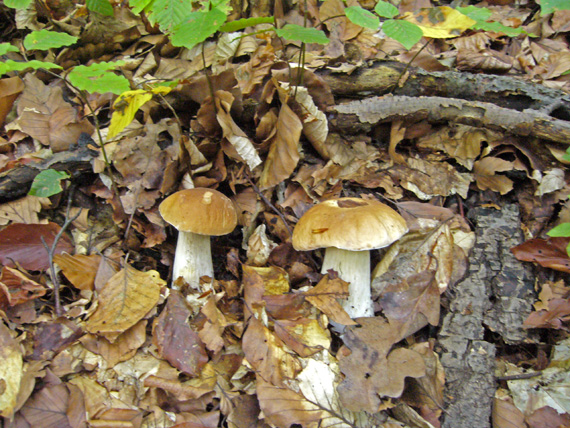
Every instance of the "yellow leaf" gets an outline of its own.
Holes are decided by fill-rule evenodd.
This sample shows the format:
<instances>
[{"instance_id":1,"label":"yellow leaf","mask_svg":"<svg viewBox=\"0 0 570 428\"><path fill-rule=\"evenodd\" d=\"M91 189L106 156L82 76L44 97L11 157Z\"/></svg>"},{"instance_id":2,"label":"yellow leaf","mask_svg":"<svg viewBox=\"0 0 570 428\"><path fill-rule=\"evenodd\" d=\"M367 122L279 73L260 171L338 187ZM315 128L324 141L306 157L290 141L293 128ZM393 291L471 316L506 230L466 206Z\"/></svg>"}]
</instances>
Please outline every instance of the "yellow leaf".
<instances>
[{"instance_id":1,"label":"yellow leaf","mask_svg":"<svg viewBox=\"0 0 570 428\"><path fill-rule=\"evenodd\" d=\"M99 297L99 305L86 324L86 329L91 333L105 336L112 344L119 335L137 323L158 303L161 287L167 283L159 277L158 271L151 270L146 272L141 272L127 265L126 268L116 273L103 288Z\"/></svg>"},{"instance_id":2,"label":"yellow leaf","mask_svg":"<svg viewBox=\"0 0 570 428\"><path fill-rule=\"evenodd\" d=\"M159 86L150 90L139 90L127 91L120 94L113 104L114 108L108 133L108 138L111 138L117 135L127 126L132 122L137 111L147 102L152 98L153 94L166 94L170 92L171 88L163 86Z\"/></svg>"},{"instance_id":3,"label":"yellow leaf","mask_svg":"<svg viewBox=\"0 0 570 428\"><path fill-rule=\"evenodd\" d=\"M476 21L457 11L447 6L440 6L442 7L424 8L414 13L409 12L404 15L404 19L417 25L420 27L425 37L438 38L451 38L459 36L462 32L474 25Z\"/></svg>"}]
</instances>

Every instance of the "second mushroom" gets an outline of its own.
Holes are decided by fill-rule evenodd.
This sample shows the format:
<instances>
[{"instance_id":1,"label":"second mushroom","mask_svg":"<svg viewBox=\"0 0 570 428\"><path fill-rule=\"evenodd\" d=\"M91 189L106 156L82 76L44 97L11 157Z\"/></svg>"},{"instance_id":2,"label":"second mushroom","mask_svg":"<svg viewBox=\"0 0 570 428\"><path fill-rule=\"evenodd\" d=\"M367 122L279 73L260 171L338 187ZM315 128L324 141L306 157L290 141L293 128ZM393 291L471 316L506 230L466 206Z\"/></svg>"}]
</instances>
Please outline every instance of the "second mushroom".
<instances>
[{"instance_id":1,"label":"second mushroom","mask_svg":"<svg viewBox=\"0 0 570 428\"><path fill-rule=\"evenodd\" d=\"M374 316L370 285L370 250L384 248L396 241L408 231L406 222L396 211L379 201L359 198L347 197L325 201L312 207L304 214L295 227L293 235L293 245L296 250L305 251L326 247L321 273L325 273L330 269L337 271L340 278L349 283L349 298L341 304L351 318Z\"/></svg>"}]
</instances>

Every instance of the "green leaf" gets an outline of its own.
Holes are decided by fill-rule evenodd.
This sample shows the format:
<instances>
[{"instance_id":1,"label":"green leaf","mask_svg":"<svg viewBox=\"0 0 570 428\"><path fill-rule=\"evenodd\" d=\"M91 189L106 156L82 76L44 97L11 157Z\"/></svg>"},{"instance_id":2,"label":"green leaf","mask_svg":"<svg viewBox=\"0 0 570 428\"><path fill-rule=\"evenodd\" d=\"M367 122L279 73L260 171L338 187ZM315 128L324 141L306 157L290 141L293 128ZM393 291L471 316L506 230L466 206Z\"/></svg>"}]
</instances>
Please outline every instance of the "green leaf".
<instances>
[{"instance_id":1,"label":"green leaf","mask_svg":"<svg viewBox=\"0 0 570 428\"><path fill-rule=\"evenodd\" d=\"M570 10L570 1L566 0L543 0L540 2L541 10L541 16L547 15L554 12L558 10Z\"/></svg>"},{"instance_id":2,"label":"green leaf","mask_svg":"<svg viewBox=\"0 0 570 428\"><path fill-rule=\"evenodd\" d=\"M43 68L46 69L50 69L55 68L59 69L63 68L58 65L52 63L35 60L24 62L19 62L11 60L7 60L0 63L0 75L2 75L12 71L22 71L28 69L34 69L34 70Z\"/></svg>"},{"instance_id":3,"label":"green leaf","mask_svg":"<svg viewBox=\"0 0 570 428\"><path fill-rule=\"evenodd\" d=\"M345 9L345 14L348 19L355 24L363 27L375 30L379 28L380 21L378 17L369 11L359 6L351 6Z\"/></svg>"},{"instance_id":4,"label":"green leaf","mask_svg":"<svg viewBox=\"0 0 570 428\"><path fill-rule=\"evenodd\" d=\"M36 176L28 193L30 195L41 197L49 197L59 193L63 190L61 183L61 181L71 177L68 173L63 171L59 171L52 169L48 169L42 171Z\"/></svg>"},{"instance_id":5,"label":"green leaf","mask_svg":"<svg viewBox=\"0 0 570 428\"><path fill-rule=\"evenodd\" d=\"M84 90L90 93L105 93L110 92L118 95L131 89L128 80L123 76L117 75L109 71L124 64L124 61L117 61L112 63L104 62L98 63L87 66L77 66L69 73L68 78L72 85L81 90Z\"/></svg>"},{"instance_id":6,"label":"green leaf","mask_svg":"<svg viewBox=\"0 0 570 428\"><path fill-rule=\"evenodd\" d=\"M38 31L34 31L26 36L23 43L26 50L47 50L53 48L57 48L71 45L77 42L78 38L65 33L57 32L46 30L42 30Z\"/></svg>"},{"instance_id":7,"label":"green leaf","mask_svg":"<svg viewBox=\"0 0 570 428\"><path fill-rule=\"evenodd\" d=\"M382 28L383 32L389 37L401 43L408 50L418 42L419 42L423 35L422 30L416 25L410 22L402 20L388 20L383 23Z\"/></svg>"},{"instance_id":8,"label":"green leaf","mask_svg":"<svg viewBox=\"0 0 570 428\"><path fill-rule=\"evenodd\" d=\"M18 48L8 43L1 43L0 46L0 56L3 55L4 55L9 52L19 52Z\"/></svg>"},{"instance_id":9,"label":"green leaf","mask_svg":"<svg viewBox=\"0 0 570 428\"><path fill-rule=\"evenodd\" d=\"M218 9L213 9L207 12L200 11L191 13L185 20L173 29L171 37L171 43L175 46L182 46L190 49L196 45L204 41L209 37L216 33L226 21L227 15Z\"/></svg>"},{"instance_id":10,"label":"green leaf","mask_svg":"<svg viewBox=\"0 0 570 428\"><path fill-rule=\"evenodd\" d=\"M154 0L129 0L129 5L132 9L132 12L137 15L139 15L146 7L152 4Z\"/></svg>"},{"instance_id":11,"label":"green leaf","mask_svg":"<svg viewBox=\"0 0 570 428\"><path fill-rule=\"evenodd\" d=\"M193 14L192 0L154 0L151 5L147 9L147 15L151 23L157 23L163 32L168 33L175 30L173 29L184 21Z\"/></svg>"},{"instance_id":12,"label":"green leaf","mask_svg":"<svg viewBox=\"0 0 570 428\"><path fill-rule=\"evenodd\" d=\"M395 6L390 3L381 0L376 4L375 8L375 12L381 17L388 18L392 18L398 15L399 11Z\"/></svg>"},{"instance_id":13,"label":"green leaf","mask_svg":"<svg viewBox=\"0 0 570 428\"><path fill-rule=\"evenodd\" d=\"M32 0L6 0L3 2L5 6L16 9L21 10L25 9L31 4Z\"/></svg>"},{"instance_id":14,"label":"green leaf","mask_svg":"<svg viewBox=\"0 0 570 428\"><path fill-rule=\"evenodd\" d=\"M563 156L563 159L570 162L570 147L568 148L567 148L566 152Z\"/></svg>"},{"instance_id":15,"label":"green leaf","mask_svg":"<svg viewBox=\"0 0 570 428\"><path fill-rule=\"evenodd\" d=\"M232 32L237 31L253 26L264 23L273 24L275 20L273 16L269 17L260 17L246 18L226 23L220 28L220 31L225 32Z\"/></svg>"},{"instance_id":16,"label":"green leaf","mask_svg":"<svg viewBox=\"0 0 570 428\"><path fill-rule=\"evenodd\" d=\"M299 41L307 44L311 43L324 44L328 44L329 40L323 31L312 28L308 28L293 24L287 24L282 28L276 30L277 35L291 41Z\"/></svg>"},{"instance_id":17,"label":"green leaf","mask_svg":"<svg viewBox=\"0 0 570 428\"><path fill-rule=\"evenodd\" d=\"M114 11L112 6L108 0L86 0L85 3L89 11L95 12L100 14L104 16L114 16Z\"/></svg>"},{"instance_id":18,"label":"green leaf","mask_svg":"<svg viewBox=\"0 0 570 428\"><path fill-rule=\"evenodd\" d=\"M478 22L471 28L473 29L486 31L493 32L502 33L510 37L514 37L519 35L523 33L526 33L524 29L520 28L516 28L510 27L504 25L499 22Z\"/></svg>"},{"instance_id":19,"label":"green leaf","mask_svg":"<svg viewBox=\"0 0 570 428\"><path fill-rule=\"evenodd\" d=\"M562 223L547 232L547 235L551 237L570 237L570 223Z\"/></svg>"},{"instance_id":20,"label":"green leaf","mask_svg":"<svg viewBox=\"0 0 570 428\"><path fill-rule=\"evenodd\" d=\"M491 18L492 12L487 8L470 5L466 7L457 7L456 10L461 13L476 21L485 22Z\"/></svg>"}]
</instances>

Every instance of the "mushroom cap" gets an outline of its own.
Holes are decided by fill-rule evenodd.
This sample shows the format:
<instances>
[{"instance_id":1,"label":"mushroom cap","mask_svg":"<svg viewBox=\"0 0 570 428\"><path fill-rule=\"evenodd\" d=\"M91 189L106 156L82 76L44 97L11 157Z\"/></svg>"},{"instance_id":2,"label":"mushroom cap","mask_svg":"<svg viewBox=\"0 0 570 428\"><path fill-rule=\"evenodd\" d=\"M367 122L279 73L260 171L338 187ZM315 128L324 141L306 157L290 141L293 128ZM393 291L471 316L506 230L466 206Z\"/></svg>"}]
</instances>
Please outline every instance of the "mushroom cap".
<instances>
[{"instance_id":1,"label":"mushroom cap","mask_svg":"<svg viewBox=\"0 0 570 428\"><path fill-rule=\"evenodd\" d=\"M394 210L388 206L376 200L347 197L345 198L333 199L325 201L310 208L300 219L294 229L292 241L296 250L305 251L319 248L334 247L345 250L358 251L368 250L386 247L396 241L408 231L406 221Z\"/></svg>"},{"instance_id":2,"label":"mushroom cap","mask_svg":"<svg viewBox=\"0 0 570 428\"><path fill-rule=\"evenodd\" d=\"M193 188L179 191L169 196L160 204L159 209L160 213L164 220L173 226L181 232L191 232L196 234L217 236L229 233L236 227L237 221L237 215L235 207L230 199L218 191L206 188Z\"/></svg>"}]
</instances>

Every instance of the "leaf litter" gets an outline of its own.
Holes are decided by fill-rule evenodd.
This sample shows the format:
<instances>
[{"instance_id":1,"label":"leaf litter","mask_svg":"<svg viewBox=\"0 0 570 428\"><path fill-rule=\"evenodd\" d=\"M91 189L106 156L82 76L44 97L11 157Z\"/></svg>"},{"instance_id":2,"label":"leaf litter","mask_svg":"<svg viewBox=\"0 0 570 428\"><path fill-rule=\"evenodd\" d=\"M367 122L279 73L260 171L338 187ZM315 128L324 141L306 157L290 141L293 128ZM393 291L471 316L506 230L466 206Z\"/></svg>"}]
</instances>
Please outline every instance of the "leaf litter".
<instances>
[{"instance_id":1,"label":"leaf litter","mask_svg":"<svg viewBox=\"0 0 570 428\"><path fill-rule=\"evenodd\" d=\"M496 32L479 32L452 38L448 45L430 43L423 51L405 52L399 43L353 23L343 15L344 8L358 3L329 0L321 5L309 4L312 20L324 22L331 42L325 47L307 45L305 68L288 66L298 59L298 49L261 34L231 33L216 45L205 41L204 51L175 49L136 15L109 31L121 41L109 47L92 44L86 34L79 50L70 49L52 61L81 63L86 58L130 61L122 70L136 83L154 79L179 79L177 87L147 101L120 132L113 128L110 94L91 93L86 101L51 78L28 74L17 82L1 80L13 89L0 92L8 113L0 142L0 166L4 175L17 165L31 165L58 152L72 151L82 132L94 136L93 111L99 117L102 134L114 137L98 150L90 175L78 183L85 215L58 241L53 262L63 287L64 318L54 316L46 245L51 246L65 214L64 198L23 197L0 205L0 290L1 326L0 412L7 427L79 427L83 426L178 427L258 426L349 427L442 426L445 374L438 353L436 330L453 288L466 271L475 234L463 211L476 204L501 208L502 201L527 198L536 202L525 206L527 241L512 250L518 259L536 263L538 300L523 327L558 334L552 353L540 361L505 348L498 360L502 377L537 372L524 388L515 380L502 381L494 399L493 426L558 426L569 423L565 344L570 316L568 289L563 277L553 282L549 269L568 273L567 238L542 238L546 227L566 220L568 188L563 151L552 139L539 147L533 137L509 136L487 127L451 123L352 121L349 129L329 108L344 103L327 84L325 69L351 72L376 59L399 60L430 72L446 70L453 57L458 69L491 73L521 72L548 87L567 91L567 44L554 35L566 32L564 11L532 19L518 44ZM348 285L333 272L319 274L320 253L305 255L292 250L289 231L313 203L343 195L390 199L406 219L411 232L390 248L374 255L373 292L377 317L351 320L338 302L347 296ZM176 189L195 186L216 188L231 196L239 212L239 228L227 238L214 239L215 280L211 289L174 291L169 286L175 236L158 214L158 203ZM424 30L438 39L470 25L443 5L439 23ZM525 17L516 16L512 5L494 5L494 20L520 27ZM537 232L532 220L542 201L549 206L549 218ZM435 9L412 8L406 19L419 22ZM89 15L91 41L108 30ZM52 7L53 16L78 18L78 10ZM278 17L283 24L298 24L298 11ZM348 326L342 336L329 328L329 320ZM370 114L365 100L352 114ZM205 63L209 68L213 100L203 70ZM79 32L77 21L63 24L70 32ZM508 45L511 62L497 48Z\"/></svg>"}]
</instances>

